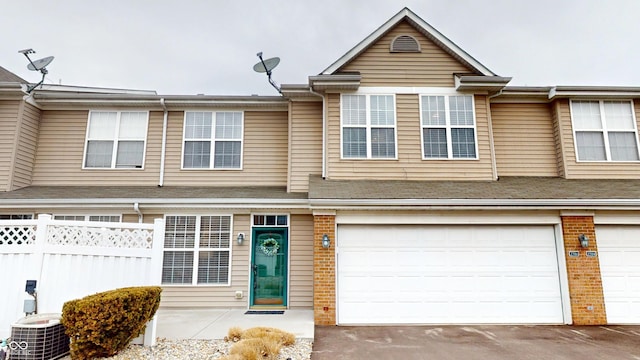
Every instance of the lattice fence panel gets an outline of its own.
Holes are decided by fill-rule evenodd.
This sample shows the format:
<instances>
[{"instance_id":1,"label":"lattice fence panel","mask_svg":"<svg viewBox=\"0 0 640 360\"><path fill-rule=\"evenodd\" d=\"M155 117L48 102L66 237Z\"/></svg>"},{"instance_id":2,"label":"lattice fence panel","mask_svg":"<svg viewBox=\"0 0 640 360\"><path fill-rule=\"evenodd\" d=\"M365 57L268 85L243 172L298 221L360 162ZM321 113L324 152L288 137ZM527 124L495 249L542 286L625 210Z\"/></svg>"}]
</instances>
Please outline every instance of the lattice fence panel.
<instances>
[{"instance_id":1,"label":"lattice fence panel","mask_svg":"<svg viewBox=\"0 0 640 360\"><path fill-rule=\"evenodd\" d=\"M8 226L4 226L0 225L0 245L31 245L35 243L35 237L36 227L35 225L27 226L12 225Z\"/></svg>"},{"instance_id":2,"label":"lattice fence panel","mask_svg":"<svg viewBox=\"0 0 640 360\"><path fill-rule=\"evenodd\" d=\"M47 230L47 243L54 245L64 245L79 246L98 247L151 249L153 241L153 231L142 229L106 228L104 227L84 227L60 225L50 225Z\"/></svg>"}]
</instances>

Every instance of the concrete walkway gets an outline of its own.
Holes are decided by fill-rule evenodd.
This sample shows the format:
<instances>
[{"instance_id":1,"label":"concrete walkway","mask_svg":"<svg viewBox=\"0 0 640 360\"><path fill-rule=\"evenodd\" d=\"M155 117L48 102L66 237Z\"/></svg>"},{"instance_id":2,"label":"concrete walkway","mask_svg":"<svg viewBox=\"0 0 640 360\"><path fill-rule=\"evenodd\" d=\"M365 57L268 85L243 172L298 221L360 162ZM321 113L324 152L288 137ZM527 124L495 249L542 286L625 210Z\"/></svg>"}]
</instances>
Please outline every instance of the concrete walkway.
<instances>
[{"instance_id":1,"label":"concrete walkway","mask_svg":"<svg viewBox=\"0 0 640 360\"><path fill-rule=\"evenodd\" d=\"M171 339L223 339L227 334L230 327L239 327L243 329L259 326L274 327L292 333L298 338L314 339L314 323L313 310L285 310L283 315L245 315L246 309L174 309L160 308L157 313L158 318L157 331L157 337Z\"/></svg>"}]
</instances>

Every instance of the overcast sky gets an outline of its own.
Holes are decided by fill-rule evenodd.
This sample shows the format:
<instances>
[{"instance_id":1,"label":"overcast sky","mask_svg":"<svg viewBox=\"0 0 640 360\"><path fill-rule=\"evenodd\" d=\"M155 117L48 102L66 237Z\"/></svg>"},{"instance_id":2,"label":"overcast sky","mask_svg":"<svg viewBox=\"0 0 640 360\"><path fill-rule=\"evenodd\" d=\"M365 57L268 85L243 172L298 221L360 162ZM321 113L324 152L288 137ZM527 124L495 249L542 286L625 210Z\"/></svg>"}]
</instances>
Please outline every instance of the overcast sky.
<instances>
[{"instance_id":1,"label":"overcast sky","mask_svg":"<svg viewBox=\"0 0 640 360\"><path fill-rule=\"evenodd\" d=\"M256 53L262 50L265 58L277 56L282 60L272 76L277 83L298 84L307 82L308 76L318 74L406 6L495 73L513 77L511 85L545 86L556 85L589 85L640 86L640 0L392 0L287 0L281 1L215 0L99 0L10 0L0 6L0 65L31 82L39 82L40 74L26 70L27 60L17 50L32 48L37 51L32 60L51 55L55 57L45 82L72 85L155 90L160 94L277 95L263 74L254 73L251 68L258 60Z\"/></svg>"}]
</instances>

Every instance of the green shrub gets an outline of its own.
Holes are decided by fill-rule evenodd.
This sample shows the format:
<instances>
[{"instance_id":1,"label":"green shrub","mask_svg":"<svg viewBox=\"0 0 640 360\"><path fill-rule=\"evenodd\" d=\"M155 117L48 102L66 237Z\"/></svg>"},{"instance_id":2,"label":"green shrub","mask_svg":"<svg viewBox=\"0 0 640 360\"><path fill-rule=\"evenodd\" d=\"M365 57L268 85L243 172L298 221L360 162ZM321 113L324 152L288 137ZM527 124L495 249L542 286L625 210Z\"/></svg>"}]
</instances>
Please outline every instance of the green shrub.
<instances>
[{"instance_id":1,"label":"green shrub","mask_svg":"<svg viewBox=\"0 0 640 360\"><path fill-rule=\"evenodd\" d=\"M130 287L99 293L82 298L66 302L63 306L61 322L71 340L70 349L72 359L80 360L111 356L123 349L135 338L142 333L148 321L152 319L159 306L161 287Z\"/></svg>"}]
</instances>

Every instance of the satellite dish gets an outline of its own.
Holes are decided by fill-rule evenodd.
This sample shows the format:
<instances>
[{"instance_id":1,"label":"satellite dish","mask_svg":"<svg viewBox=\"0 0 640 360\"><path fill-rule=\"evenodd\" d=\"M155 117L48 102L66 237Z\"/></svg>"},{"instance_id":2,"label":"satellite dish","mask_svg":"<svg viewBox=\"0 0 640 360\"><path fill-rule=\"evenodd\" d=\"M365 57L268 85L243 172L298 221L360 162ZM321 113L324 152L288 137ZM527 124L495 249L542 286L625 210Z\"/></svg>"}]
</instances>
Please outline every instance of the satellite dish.
<instances>
[{"instance_id":1,"label":"satellite dish","mask_svg":"<svg viewBox=\"0 0 640 360\"><path fill-rule=\"evenodd\" d=\"M253 71L260 73L266 73L268 77L269 83L280 93L282 93L280 89L272 79L271 77L272 71L280 62L280 58L276 57L270 58L264 61L262 57L262 52L258 52L257 55L261 61L253 66Z\"/></svg>"},{"instance_id":2,"label":"satellite dish","mask_svg":"<svg viewBox=\"0 0 640 360\"><path fill-rule=\"evenodd\" d=\"M268 73L272 71L279 63L281 59L277 57L273 57L260 62L254 65L253 70L259 73Z\"/></svg>"},{"instance_id":3,"label":"satellite dish","mask_svg":"<svg viewBox=\"0 0 640 360\"><path fill-rule=\"evenodd\" d=\"M54 57L53 56L49 56L38 60L36 60L27 65L27 68L32 71L40 71L43 69L53 61Z\"/></svg>"},{"instance_id":4,"label":"satellite dish","mask_svg":"<svg viewBox=\"0 0 640 360\"><path fill-rule=\"evenodd\" d=\"M40 82L35 85L29 86L27 88L27 93L31 93L34 89L43 84L46 74L48 74L48 70L45 68L53 61L54 57L50 56L44 58L33 61L30 59L29 54L35 53L34 49L29 48L29 49L20 50L19 53L21 53L28 59L29 63L27 66L28 69L32 71L38 71L42 74L42 78Z\"/></svg>"}]
</instances>

